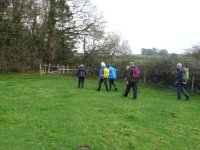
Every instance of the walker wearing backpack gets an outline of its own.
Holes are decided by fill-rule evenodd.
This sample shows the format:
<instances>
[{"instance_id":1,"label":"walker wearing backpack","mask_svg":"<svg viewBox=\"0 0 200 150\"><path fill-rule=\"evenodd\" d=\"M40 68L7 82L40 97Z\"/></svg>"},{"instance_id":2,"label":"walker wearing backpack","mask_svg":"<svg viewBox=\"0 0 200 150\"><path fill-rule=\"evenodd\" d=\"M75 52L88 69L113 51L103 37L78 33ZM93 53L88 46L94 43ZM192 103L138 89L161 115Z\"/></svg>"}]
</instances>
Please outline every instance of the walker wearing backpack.
<instances>
[{"instance_id":1,"label":"walker wearing backpack","mask_svg":"<svg viewBox=\"0 0 200 150\"><path fill-rule=\"evenodd\" d=\"M176 65L177 71L177 79L176 83L177 87L177 96L178 100L181 100L182 94L183 93L186 98L186 100L189 100L189 96L188 92L186 88L188 79L189 79L189 69L186 65L186 67L182 67L182 65L183 64L179 63Z\"/></svg>"},{"instance_id":2,"label":"walker wearing backpack","mask_svg":"<svg viewBox=\"0 0 200 150\"><path fill-rule=\"evenodd\" d=\"M83 64L81 64L78 69L77 71L78 83L78 88L81 88L79 87L83 88L84 86L84 82L86 74L86 71Z\"/></svg>"},{"instance_id":3,"label":"walker wearing backpack","mask_svg":"<svg viewBox=\"0 0 200 150\"><path fill-rule=\"evenodd\" d=\"M99 72L99 82L97 91L100 91L101 89L101 85L104 81L105 88L106 86L106 91L108 91L107 79L109 76L109 69L107 68L105 63L103 62L101 62L101 66Z\"/></svg>"},{"instance_id":4,"label":"walker wearing backpack","mask_svg":"<svg viewBox=\"0 0 200 150\"><path fill-rule=\"evenodd\" d=\"M131 62L129 63L128 72L129 72L126 80L127 85L124 93L123 94L124 97L127 97L131 88L133 89L133 97L132 97L135 101L137 98L137 82L139 78L140 71L139 70L134 64L135 63Z\"/></svg>"}]
</instances>

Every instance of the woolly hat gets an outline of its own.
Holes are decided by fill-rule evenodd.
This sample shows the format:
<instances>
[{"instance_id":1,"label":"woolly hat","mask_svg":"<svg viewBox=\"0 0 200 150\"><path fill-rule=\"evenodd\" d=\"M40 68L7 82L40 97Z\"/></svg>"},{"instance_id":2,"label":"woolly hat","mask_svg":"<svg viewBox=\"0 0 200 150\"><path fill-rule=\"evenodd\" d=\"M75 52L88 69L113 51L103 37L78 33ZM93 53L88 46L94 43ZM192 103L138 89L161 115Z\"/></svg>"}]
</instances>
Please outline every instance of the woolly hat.
<instances>
[{"instance_id":1,"label":"woolly hat","mask_svg":"<svg viewBox=\"0 0 200 150\"><path fill-rule=\"evenodd\" d=\"M79 66L83 68L85 66L82 64Z\"/></svg>"},{"instance_id":2,"label":"woolly hat","mask_svg":"<svg viewBox=\"0 0 200 150\"><path fill-rule=\"evenodd\" d=\"M107 65L103 62L101 62L101 66L105 66Z\"/></svg>"},{"instance_id":3,"label":"woolly hat","mask_svg":"<svg viewBox=\"0 0 200 150\"><path fill-rule=\"evenodd\" d=\"M176 66L178 67L176 68L181 68L182 66L181 62L180 64L179 62Z\"/></svg>"},{"instance_id":4,"label":"woolly hat","mask_svg":"<svg viewBox=\"0 0 200 150\"><path fill-rule=\"evenodd\" d=\"M129 62L129 66L132 67L134 67L135 66L133 62Z\"/></svg>"}]
</instances>

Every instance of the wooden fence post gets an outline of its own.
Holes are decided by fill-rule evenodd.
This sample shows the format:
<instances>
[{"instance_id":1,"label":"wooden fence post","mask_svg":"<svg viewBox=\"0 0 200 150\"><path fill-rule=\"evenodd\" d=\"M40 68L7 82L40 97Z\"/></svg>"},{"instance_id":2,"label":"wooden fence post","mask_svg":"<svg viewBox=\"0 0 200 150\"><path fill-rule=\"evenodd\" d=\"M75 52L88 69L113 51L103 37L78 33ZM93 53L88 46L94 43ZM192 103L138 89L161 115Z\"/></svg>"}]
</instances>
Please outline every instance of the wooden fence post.
<instances>
[{"instance_id":1,"label":"wooden fence post","mask_svg":"<svg viewBox=\"0 0 200 150\"><path fill-rule=\"evenodd\" d=\"M44 69L45 75L47 71L46 68L46 62L44 65Z\"/></svg>"},{"instance_id":2,"label":"wooden fence post","mask_svg":"<svg viewBox=\"0 0 200 150\"><path fill-rule=\"evenodd\" d=\"M192 87L191 92L194 92L194 79L195 79L193 75L192 80Z\"/></svg>"},{"instance_id":3,"label":"wooden fence post","mask_svg":"<svg viewBox=\"0 0 200 150\"><path fill-rule=\"evenodd\" d=\"M42 74L42 65L40 63L40 72L39 72L41 76Z\"/></svg>"},{"instance_id":4,"label":"wooden fence post","mask_svg":"<svg viewBox=\"0 0 200 150\"><path fill-rule=\"evenodd\" d=\"M44 75L45 73L45 67L43 65L42 69Z\"/></svg>"},{"instance_id":5,"label":"wooden fence post","mask_svg":"<svg viewBox=\"0 0 200 150\"><path fill-rule=\"evenodd\" d=\"M63 75L64 73L65 65L64 67L64 64L62 68L63 70Z\"/></svg>"},{"instance_id":6,"label":"wooden fence post","mask_svg":"<svg viewBox=\"0 0 200 150\"><path fill-rule=\"evenodd\" d=\"M69 67L67 64L67 72L69 75L69 69L68 71Z\"/></svg>"},{"instance_id":7,"label":"wooden fence post","mask_svg":"<svg viewBox=\"0 0 200 150\"><path fill-rule=\"evenodd\" d=\"M144 75L144 83L146 83L146 79L147 71L145 68Z\"/></svg>"},{"instance_id":8,"label":"wooden fence post","mask_svg":"<svg viewBox=\"0 0 200 150\"><path fill-rule=\"evenodd\" d=\"M48 68L48 73L50 73L50 69L51 65L50 62Z\"/></svg>"},{"instance_id":9,"label":"wooden fence post","mask_svg":"<svg viewBox=\"0 0 200 150\"><path fill-rule=\"evenodd\" d=\"M57 64L57 74L59 74L59 64Z\"/></svg>"}]
</instances>

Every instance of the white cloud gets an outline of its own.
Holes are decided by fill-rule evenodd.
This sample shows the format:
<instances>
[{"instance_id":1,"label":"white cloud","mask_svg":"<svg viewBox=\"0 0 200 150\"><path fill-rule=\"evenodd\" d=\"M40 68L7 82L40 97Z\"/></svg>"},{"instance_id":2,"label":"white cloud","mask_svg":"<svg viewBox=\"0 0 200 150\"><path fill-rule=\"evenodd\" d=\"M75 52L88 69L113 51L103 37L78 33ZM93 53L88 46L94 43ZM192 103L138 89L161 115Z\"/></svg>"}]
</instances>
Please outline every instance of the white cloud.
<instances>
[{"instance_id":1,"label":"white cloud","mask_svg":"<svg viewBox=\"0 0 200 150\"><path fill-rule=\"evenodd\" d=\"M132 48L134 53L140 53L140 48L150 48L154 47L160 49L167 49L171 53L175 52L178 53L184 53L183 49L188 48L200 41L200 20L198 19L200 12L199 5L200 7L200 0L125 0L121 1L111 0L92 0L92 2L97 8L101 12L102 12L108 22L107 27L107 31L117 31L121 32L124 38L128 40Z\"/></svg>"}]
</instances>

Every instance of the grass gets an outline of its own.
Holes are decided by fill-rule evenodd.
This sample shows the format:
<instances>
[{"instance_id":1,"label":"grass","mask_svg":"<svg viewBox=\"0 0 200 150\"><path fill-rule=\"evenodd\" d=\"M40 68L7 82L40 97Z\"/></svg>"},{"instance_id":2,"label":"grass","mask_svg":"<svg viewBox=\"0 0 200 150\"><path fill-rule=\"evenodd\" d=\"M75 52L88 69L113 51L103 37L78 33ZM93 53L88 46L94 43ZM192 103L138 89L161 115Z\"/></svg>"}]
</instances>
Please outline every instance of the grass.
<instances>
[{"instance_id":1,"label":"grass","mask_svg":"<svg viewBox=\"0 0 200 150\"><path fill-rule=\"evenodd\" d=\"M77 89L77 82L74 77L66 76L48 75L42 76L30 74L18 74L0 75L0 76L0 150L27 150L41 150L45 149L50 150L76 150L78 146L88 146L93 150L166 150L172 149L181 150L196 150L200 149L200 100L198 95L192 95L189 101L184 100L180 101L176 100L176 90L155 88L151 86L142 84L138 85L138 99L135 101L131 100L132 92L125 99L121 93L125 90L125 85L119 81L116 82L119 90L107 92L102 84L102 91L99 92L95 91L98 84L98 80L91 79L87 79L85 88L81 89Z\"/></svg>"}]
</instances>

